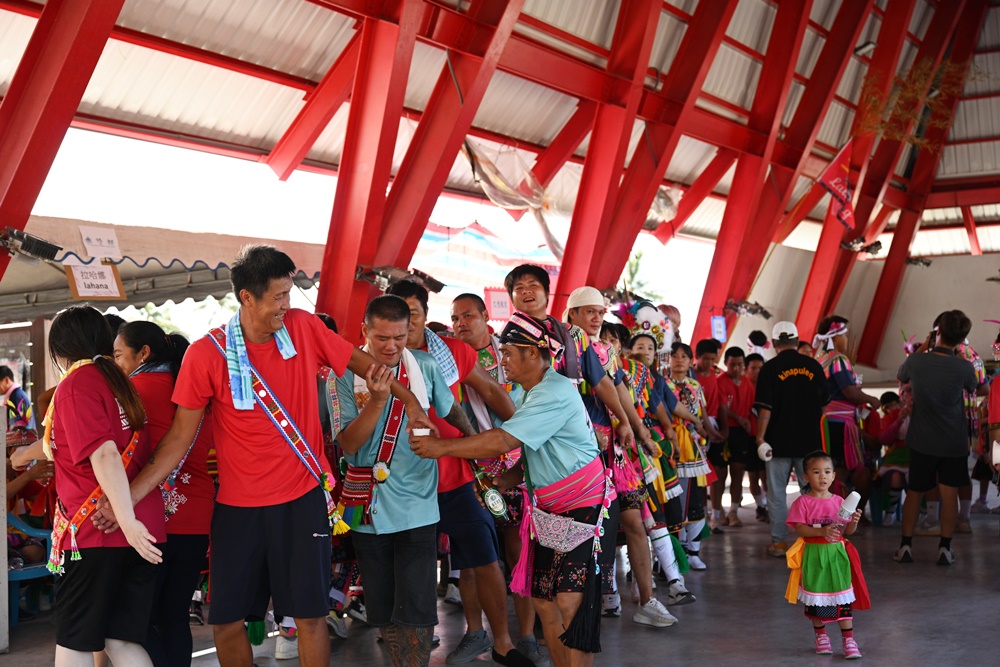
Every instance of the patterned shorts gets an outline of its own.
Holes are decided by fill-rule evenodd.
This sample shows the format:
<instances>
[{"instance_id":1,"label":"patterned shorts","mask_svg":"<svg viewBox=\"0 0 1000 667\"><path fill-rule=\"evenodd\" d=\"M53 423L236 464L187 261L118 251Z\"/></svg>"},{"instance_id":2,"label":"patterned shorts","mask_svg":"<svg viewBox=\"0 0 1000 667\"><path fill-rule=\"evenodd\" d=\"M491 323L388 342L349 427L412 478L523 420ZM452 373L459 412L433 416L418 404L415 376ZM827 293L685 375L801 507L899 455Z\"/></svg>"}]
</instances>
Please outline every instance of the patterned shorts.
<instances>
[{"instance_id":1,"label":"patterned shorts","mask_svg":"<svg viewBox=\"0 0 1000 667\"><path fill-rule=\"evenodd\" d=\"M621 511L634 510L638 510L648 503L649 497L647 490L644 485L643 487L632 491L618 492L618 499Z\"/></svg>"},{"instance_id":2,"label":"patterned shorts","mask_svg":"<svg viewBox=\"0 0 1000 667\"><path fill-rule=\"evenodd\" d=\"M557 593L572 592L582 592L585 586L588 568L592 568L593 542L588 539L569 553L560 553L533 542L534 556L532 578L532 597L549 601L553 600ZM573 510L562 515L573 517L576 521L596 524L598 507Z\"/></svg>"}]
</instances>

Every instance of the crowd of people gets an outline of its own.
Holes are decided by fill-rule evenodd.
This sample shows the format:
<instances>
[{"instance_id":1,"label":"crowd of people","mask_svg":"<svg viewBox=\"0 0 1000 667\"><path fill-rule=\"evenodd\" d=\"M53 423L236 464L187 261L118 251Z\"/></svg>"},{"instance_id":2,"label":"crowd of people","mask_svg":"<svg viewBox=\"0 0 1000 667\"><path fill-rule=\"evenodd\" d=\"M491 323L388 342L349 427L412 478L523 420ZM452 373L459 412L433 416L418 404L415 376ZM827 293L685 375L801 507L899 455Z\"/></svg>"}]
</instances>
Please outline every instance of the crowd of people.
<instances>
[{"instance_id":1,"label":"crowd of people","mask_svg":"<svg viewBox=\"0 0 1000 667\"><path fill-rule=\"evenodd\" d=\"M90 306L74 306L55 316L47 350L63 377L47 395L39 441L11 452L7 506L48 518L53 537L48 569L60 575L56 605L56 664L189 665L193 597L207 568L210 588L209 616L221 665L250 667L261 621L271 617L279 627L276 658L297 657L305 667L329 664L330 632L345 638L344 614L376 627L393 665L427 665L435 645L439 593L462 605L467 631L444 661L460 665L486 653L501 666L590 665L601 648L601 626L630 606L632 622L658 629L678 623L669 607L695 603L684 575L711 568L700 550L706 536L740 528L746 475L757 521L771 523L767 554L785 559L791 571L786 597L804 603L819 654L833 652L825 624L839 623L845 658L862 657L853 633L853 612L870 604L856 551L848 541L870 505L876 524L903 526L897 562L913 562L913 532L940 533L937 563L952 564L952 533L968 529L969 511L983 511L993 465L986 443L1000 437L1000 392L990 394L983 362L965 341L972 324L959 310L942 313L927 340L900 367L898 392L866 395L849 356L848 320L834 315L822 320L811 346L789 321L750 335L745 349L706 338L692 347L681 341L679 311L637 299L610 312L604 294L589 285L574 290L560 319L549 315L550 275L538 265L518 265L504 280L514 313L497 332L482 298L468 292L453 299L450 326L428 322L428 290L417 281L397 281L365 308L360 346L347 342L331 319L289 307L294 265L287 255L268 245L244 247L230 269L239 310L230 321L189 344L151 322L112 321ZM0 369L11 424L28 432L35 427L28 398ZM8 534L8 549L25 563L45 560L40 542ZM981 494L973 505L967 462L970 445L981 455L975 471ZM789 507L786 488L793 476L803 491ZM508 623L508 593L512 594L517 627ZM619 591L621 570L630 592Z\"/></svg>"}]
</instances>

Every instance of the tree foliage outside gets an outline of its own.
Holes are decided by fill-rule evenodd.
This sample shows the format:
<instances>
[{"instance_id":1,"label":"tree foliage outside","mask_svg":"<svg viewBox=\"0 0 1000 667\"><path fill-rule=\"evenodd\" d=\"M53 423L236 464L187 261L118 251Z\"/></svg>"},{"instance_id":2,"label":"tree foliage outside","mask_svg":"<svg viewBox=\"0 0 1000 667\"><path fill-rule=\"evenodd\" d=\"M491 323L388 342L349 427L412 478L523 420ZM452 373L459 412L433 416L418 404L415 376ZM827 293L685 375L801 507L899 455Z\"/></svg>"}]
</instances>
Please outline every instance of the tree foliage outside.
<instances>
[{"instance_id":1,"label":"tree foliage outside","mask_svg":"<svg viewBox=\"0 0 1000 667\"><path fill-rule=\"evenodd\" d=\"M662 296L651 288L647 281L639 277L641 263L643 255L642 251L636 251L629 259L620 279L619 284L621 289L627 291L654 302L662 300Z\"/></svg>"}]
</instances>

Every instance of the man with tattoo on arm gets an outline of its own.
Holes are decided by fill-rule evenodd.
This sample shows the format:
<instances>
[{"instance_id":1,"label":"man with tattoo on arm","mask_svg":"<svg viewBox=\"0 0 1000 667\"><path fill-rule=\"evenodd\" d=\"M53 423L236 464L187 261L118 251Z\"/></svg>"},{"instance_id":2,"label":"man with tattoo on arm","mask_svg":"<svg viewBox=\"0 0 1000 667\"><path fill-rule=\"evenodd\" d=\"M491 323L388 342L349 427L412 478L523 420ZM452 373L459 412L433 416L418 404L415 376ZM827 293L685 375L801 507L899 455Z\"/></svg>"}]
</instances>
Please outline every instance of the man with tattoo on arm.
<instances>
[{"instance_id":1,"label":"man with tattoo on arm","mask_svg":"<svg viewBox=\"0 0 1000 667\"><path fill-rule=\"evenodd\" d=\"M543 321L519 312L507 325L501 337L501 360L509 380L520 384L526 392L514 416L499 427L468 438L442 439L428 436L411 438L411 449L423 458L454 456L465 458L492 458L523 446L521 463L496 480L502 488L517 485L523 478L534 501L526 499L522 534L527 542L514 573L511 589L524 595L529 592L542 625L552 659L558 667L587 667L593 664L595 653L600 651L601 580L596 571L601 528L615 492L599 454L597 438L581 398L572 382L552 369ZM552 523L572 521L573 539L555 539Z\"/></svg>"},{"instance_id":2,"label":"man with tattoo on arm","mask_svg":"<svg viewBox=\"0 0 1000 667\"><path fill-rule=\"evenodd\" d=\"M438 504L441 520L437 530L448 535L451 551L451 568L461 571L459 584L468 629L458 646L447 655L446 664L460 664L472 661L492 648L492 659L500 665L526 667L535 664L515 649L508 630L506 585L499 562L499 541L492 517L480 503L473 485L474 475L469 461L453 457L443 457L438 460ZM386 292L406 300L410 315L407 349L428 352L437 363L455 398L454 415L444 420L432 411L430 416L443 438L457 438L477 434L461 404L462 386L474 389L500 419L507 420L513 415L514 405L504 389L479 365L476 352L467 344L455 338L441 337L425 327L428 310L428 291L420 284L409 280L396 282ZM483 611L495 636L492 646L483 626Z\"/></svg>"}]
</instances>

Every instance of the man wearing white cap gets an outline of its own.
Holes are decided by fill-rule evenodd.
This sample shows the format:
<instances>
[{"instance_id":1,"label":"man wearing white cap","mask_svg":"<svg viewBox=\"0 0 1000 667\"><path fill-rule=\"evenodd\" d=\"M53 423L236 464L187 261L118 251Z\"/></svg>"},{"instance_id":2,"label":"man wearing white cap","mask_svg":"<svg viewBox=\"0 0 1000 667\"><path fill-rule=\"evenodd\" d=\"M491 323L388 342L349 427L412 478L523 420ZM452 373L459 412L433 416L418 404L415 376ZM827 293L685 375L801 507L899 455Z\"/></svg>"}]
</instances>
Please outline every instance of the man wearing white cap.
<instances>
[{"instance_id":1,"label":"man wearing white cap","mask_svg":"<svg viewBox=\"0 0 1000 667\"><path fill-rule=\"evenodd\" d=\"M676 622L676 618L652 595L652 576L651 561L641 509L648 499L641 471L634 471L633 462L638 456L627 451L629 445L614 441L609 410L594 395L584 395L583 399L595 429L602 431L614 448L608 456L617 490L621 524L626 535L639 605L632 618L635 622L656 627L666 627ZM628 416L637 440L651 456L658 457L661 452L651 440L649 431L638 416L630 394L624 384L624 373L616 364L610 347L600 341L599 335L606 309L605 296L594 287L585 286L576 289L570 294L563 320L573 327L579 327L590 339L590 343L615 386L622 406ZM632 470L627 483L619 477L626 471L626 466ZM612 605L620 610L620 596L612 592L615 599ZM610 558L615 551L611 549L605 558Z\"/></svg>"},{"instance_id":2,"label":"man wearing white cap","mask_svg":"<svg viewBox=\"0 0 1000 667\"><path fill-rule=\"evenodd\" d=\"M771 527L771 544L766 551L772 556L783 557L788 547L786 540L788 529L786 522L787 515L786 488L791 470L795 468L798 481L801 485L805 478L802 463L803 456L822 447L821 419L823 407L831 398L822 366L814 359L798 353L798 330L793 322L782 321L773 327L772 340L777 356L765 363L760 372L756 387L755 407L758 413L758 426L756 440L759 457L766 461L768 510Z\"/></svg>"}]
</instances>

